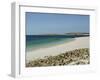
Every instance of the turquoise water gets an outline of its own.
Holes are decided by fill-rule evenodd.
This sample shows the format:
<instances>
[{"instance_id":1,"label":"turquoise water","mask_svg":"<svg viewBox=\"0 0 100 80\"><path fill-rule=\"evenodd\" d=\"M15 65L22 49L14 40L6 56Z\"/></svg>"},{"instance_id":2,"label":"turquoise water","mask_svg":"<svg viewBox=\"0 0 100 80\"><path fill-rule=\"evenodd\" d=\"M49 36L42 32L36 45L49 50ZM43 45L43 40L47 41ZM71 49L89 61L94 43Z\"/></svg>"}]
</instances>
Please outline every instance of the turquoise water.
<instances>
[{"instance_id":1,"label":"turquoise water","mask_svg":"<svg viewBox=\"0 0 100 80\"><path fill-rule=\"evenodd\" d=\"M69 42L74 40L76 38L72 36L67 36L61 35L57 36L59 35L54 36L50 36L44 35L45 36L41 35L27 35L26 38L26 51L34 50L42 48L47 48L48 47L57 45Z\"/></svg>"}]
</instances>

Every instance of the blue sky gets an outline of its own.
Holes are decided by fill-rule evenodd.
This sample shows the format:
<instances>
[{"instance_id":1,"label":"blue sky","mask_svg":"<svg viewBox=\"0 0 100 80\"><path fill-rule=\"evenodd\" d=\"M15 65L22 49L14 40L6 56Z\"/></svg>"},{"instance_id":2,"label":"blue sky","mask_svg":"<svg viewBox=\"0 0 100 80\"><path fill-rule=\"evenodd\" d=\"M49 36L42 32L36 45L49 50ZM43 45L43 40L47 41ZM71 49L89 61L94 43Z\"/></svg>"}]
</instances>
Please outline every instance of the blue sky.
<instances>
[{"instance_id":1,"label":"blue sky","mask_svg":"<svg viewBox=\"0 0 100 80\"><path fill-rule=\"evenodd\" d=\"M83 15L67 14L55 14L51 13L53 14L49 13L40 13L26 12L26 35L32 35L47 34L62 34L70 32L89 32L89 15Z\"/></svg>"}]
</instances>

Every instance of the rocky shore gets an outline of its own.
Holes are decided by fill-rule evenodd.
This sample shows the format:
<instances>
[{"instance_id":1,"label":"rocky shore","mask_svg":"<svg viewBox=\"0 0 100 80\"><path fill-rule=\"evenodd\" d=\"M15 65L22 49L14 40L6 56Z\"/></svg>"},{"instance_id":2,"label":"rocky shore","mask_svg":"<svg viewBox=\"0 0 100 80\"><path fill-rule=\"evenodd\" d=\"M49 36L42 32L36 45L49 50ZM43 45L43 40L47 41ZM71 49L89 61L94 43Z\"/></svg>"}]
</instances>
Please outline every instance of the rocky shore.
<instances>
[{"instance_id":1,"label":"rocky shore","mask_svg":"<svg viewBox=\"0 0 100 80\"><path fill-rule=\"evenodd\" d=\"M80 48L82 49L77 49L63 53L60 54L56 56L46 56L43 58L34 60L27 63L26 62L26 67L34 67L49 66L55 66L70 65L85 65L90 63L90 59L89 48Z\"/></svg>"}]
</instances>

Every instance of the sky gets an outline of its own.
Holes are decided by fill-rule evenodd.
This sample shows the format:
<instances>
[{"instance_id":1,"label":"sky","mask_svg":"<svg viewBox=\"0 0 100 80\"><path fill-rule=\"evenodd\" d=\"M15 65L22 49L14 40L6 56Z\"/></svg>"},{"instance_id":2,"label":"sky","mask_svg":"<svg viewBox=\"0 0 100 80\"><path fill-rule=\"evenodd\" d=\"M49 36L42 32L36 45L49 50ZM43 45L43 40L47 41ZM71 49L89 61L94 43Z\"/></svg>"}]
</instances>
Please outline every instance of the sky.
<instances>
[{"instance_id":1,"label":"sky","mask_svg":"<svg viewBox=\"0 0 100 80\"><path fill-rule=\"evenodd\" d=\"M63 14L47 13L38 13L30 12L26 12L25 17L26 15L25 21L26 19L26 35L34 35L49 34L62 34L72 32L89 32L89 15L84 15L68 14Z\"/></svg>"}]
</instances>

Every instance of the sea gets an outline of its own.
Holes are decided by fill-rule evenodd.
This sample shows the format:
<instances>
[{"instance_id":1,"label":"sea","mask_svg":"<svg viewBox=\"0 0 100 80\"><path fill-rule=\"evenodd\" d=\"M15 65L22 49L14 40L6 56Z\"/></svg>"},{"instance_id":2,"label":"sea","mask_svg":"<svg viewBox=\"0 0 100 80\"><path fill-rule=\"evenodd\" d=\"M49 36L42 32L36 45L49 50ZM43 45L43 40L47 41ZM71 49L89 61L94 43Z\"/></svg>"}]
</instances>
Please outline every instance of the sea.
<instances>
[{"instance_id":1,"label":"sea","mask_svg":"<svg viewBox=\"0 0 100 80\"><path fill-rule=\"evenodd\" d=\"M75 40L75 37L77 36L67 35L26 35L26 51L34 50L38 49L45 48L52 46L56 46L57 45L62 44ZM79 37L78 35L77 37Z\"/></svg>"}]
</instances>

